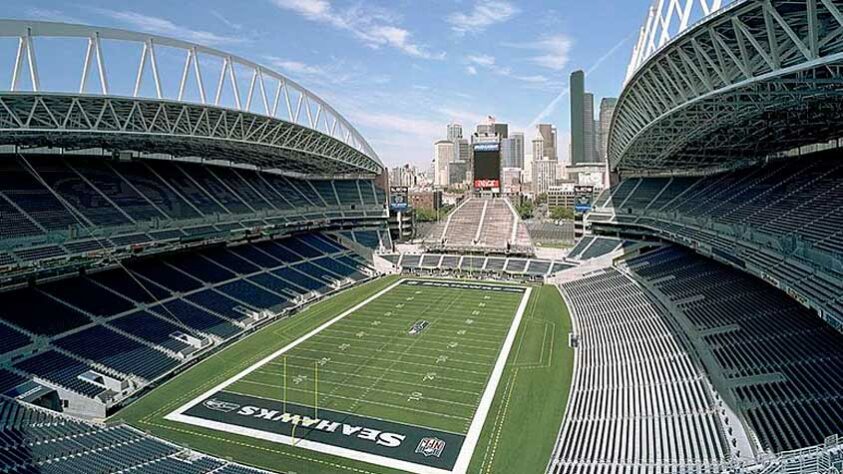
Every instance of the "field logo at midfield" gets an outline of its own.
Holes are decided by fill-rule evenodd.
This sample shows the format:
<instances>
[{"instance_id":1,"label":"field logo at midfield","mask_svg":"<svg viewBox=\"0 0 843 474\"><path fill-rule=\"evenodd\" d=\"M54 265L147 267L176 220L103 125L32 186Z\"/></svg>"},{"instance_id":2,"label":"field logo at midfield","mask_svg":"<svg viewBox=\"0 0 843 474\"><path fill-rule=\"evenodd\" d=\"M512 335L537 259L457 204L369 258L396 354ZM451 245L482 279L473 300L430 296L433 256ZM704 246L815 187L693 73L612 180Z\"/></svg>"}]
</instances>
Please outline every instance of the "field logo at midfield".
<instances>
[{"instance_id":1,"label":"field logo at midfield","mask_svg":"<svg viewBox=\"0 0 843 474\"><path fill-rule=\"evenodd\" d=\"M214 398L214 399L207 400L202 404L208 409L225 413L229 413L241 407L239 404L222 401L218 400Z\"/></svg>"},{"instance_id":2,"label":"field logo at midfield","mask_svg":"<svg viewBox=\"0 0 843 474\"><path fill-rule=\"evenodd\" d=\"M431 438L427 437L422 439L419 443L415 451L417 453L422 454L426 457L433 456L440 457L445 447L446 443L445 441L437 438Z\"/></svg>"}]
</instances>

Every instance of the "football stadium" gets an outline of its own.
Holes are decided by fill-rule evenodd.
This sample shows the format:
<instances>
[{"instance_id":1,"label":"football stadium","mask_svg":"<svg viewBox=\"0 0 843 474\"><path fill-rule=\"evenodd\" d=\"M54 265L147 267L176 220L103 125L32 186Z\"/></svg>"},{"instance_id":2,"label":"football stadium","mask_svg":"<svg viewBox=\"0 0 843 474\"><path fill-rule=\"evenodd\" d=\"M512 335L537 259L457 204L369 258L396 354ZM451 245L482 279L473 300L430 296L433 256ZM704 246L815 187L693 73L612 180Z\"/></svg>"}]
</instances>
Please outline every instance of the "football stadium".
<instances>
[{"instance_id":1,"label":"football stadium","mask_svg":"<svg viewBox=\"0 0 843 474\"><path fill-rule=\"evenodd\" d=\"M393 242L390 174L375 149L350 121L306 86L257 61L198 43L137 31L48 21L0 20L1 69L11 80L0 85L0 472L68 474L459 473L636 474L688 473L831 474L843 471L843 168L843 149L843 0L656 1L646 13L608 135L608 168L613 181L579 217L576 244L560 253L539 252L533 238L554 241L556 230L525 223L512 199L500 194L500 166L484 164L464 198L410 245ZM498 145L483 143L474 149L492 155ZM71 81L48 80L55 74L73 76Z\"/></svg>"}]
</instances>

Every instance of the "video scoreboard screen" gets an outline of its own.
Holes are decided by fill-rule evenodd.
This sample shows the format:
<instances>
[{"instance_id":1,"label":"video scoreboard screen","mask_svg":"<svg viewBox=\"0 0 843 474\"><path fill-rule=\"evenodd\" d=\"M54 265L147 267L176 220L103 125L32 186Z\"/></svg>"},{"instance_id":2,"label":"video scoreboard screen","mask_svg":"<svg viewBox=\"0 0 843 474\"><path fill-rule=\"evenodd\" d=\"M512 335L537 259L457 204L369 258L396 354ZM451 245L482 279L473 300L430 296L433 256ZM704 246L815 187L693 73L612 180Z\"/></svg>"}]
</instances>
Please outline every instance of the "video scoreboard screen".
<instances>
[{"instance_id":1,"label":"video scoreboard screen","mask_svg":"<svg viewBox=\"0 0 843 474\"><path fill-rule=\"evenodd\" d=\"M499 191L501 178L501 161L500 144L496 142L494 143L480 143L474 145L474 188L478 190L486 190Z\"/></svg>"},{"instance_id":2,"label":"video scoreboard screen","mask_svg":"<svg viewBox=\"0 0 843 474\"><path fill-rule=\"evenodd\" d=\"M405 186L392 186L390 189L390 196L389 200L390 204L390 210L396 212L401 212L406 211L409 207L409 189Z\"/></svg>"},{"instance_id":3,"label":"video scoreboard screen","mask_svg":"<svg viewBox=\"0 0 843 474\"><path fill-rule=\"evenodd\" d=\"M580 213L585 213L590 212L592 208L592 204L594 188L593 186L574 186L575 204L575 212Z\"/></svg>"}]
</instances>

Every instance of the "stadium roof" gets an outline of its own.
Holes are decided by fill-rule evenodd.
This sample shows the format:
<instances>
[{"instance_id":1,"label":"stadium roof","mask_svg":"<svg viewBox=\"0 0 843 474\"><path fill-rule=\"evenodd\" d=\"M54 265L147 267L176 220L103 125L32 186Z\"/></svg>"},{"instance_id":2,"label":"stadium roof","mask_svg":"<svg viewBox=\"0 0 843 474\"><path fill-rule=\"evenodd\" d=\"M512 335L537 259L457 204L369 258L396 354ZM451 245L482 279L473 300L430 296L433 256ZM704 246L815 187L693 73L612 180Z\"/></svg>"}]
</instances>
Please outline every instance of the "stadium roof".
<instances>
[{"instance_id":1,"label":"stadium roof","mask_svg":"<svg viewBox=\"0 0 843 474\"><path fill-rule=\"evenodd\" d=\"M662 45L637 67L631 68L632 73L621 95L610 133L609 158L611 168L626 175L680 172L704 172L759 160L767 156L838 138L843 134L843 103L839 98L843 89L843 16L838 2L827 0L803 2L742 0L734 2L712 14Z\"/></svg>"},{"instance_id":2,"label":"stadium roof","mask_svg":"<svg viewBox=\"0 0 843 474\"><path fill-rule=\"evenodd\" d=\"M0 86L0 143L5 144L80 148L97 147L168 153L172 155L219 159L305 174L341 174L380 173L384 166L373 149L355 128L329 104L299 84L277 72L249 60L219 50L176 39L125 30L36 21L0 20L0 38L15 38L16 49L12 61L0 64L0 70L8 67L9 87Z\"/></svg>"}]
</instances>

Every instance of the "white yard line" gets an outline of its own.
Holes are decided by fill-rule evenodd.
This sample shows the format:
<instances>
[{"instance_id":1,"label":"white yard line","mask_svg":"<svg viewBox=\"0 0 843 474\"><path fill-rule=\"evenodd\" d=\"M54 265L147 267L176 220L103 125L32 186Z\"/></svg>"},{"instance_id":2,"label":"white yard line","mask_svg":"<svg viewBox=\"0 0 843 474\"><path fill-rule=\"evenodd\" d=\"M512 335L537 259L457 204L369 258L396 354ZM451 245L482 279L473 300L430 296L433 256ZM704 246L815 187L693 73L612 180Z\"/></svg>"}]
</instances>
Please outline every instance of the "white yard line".
<instances>
[{"instance_id":1,"label":"white yard line","mask_svg":"<svg viewBox=\"0 0 843 474\"><path fill-rule=\"evenodd\" d=\"M404 280L399 280L334 318L330 320L304 335L293 342L276 351L245 369L229 379L212 388L179 408L164 418L179 422L184 420L169 418L175 416L182 416L183 413L215 393L222 390L275 359L286 352L301 344L311 337L341 320L350 314L365 306L370 302L385 294L404 282Z\"/></svg>"},{"instance_id":2,"label":"white yard line","mask_svg":"<svg viewBox=\"0 0 843 474\"><path fill-rule=\"evenodd\" d=\"M530 296L532 289L526 288L519 306L505 339L462 446L455 465L451 471L426 466L414 463L303 439L295 439L295 446L318 452L334 455L419 474L464 474L467 470L500 381L511 349ZM173 411L164 418L168 420L251 437L288 445L292 445L294 441L291 437L221 422L212 421L183 414L212 395L223 390L329 327L362 308L403 283L403 279L387 287L339 315L264 358Z\"/></svg>"},{"instance_id":3,"label":"white yard line","mask_svg":"<svg viewBox=\"0 0 843 474\"><path fill-rule=\"evenodd\" d=\"M502 376L510 352L531 294L532 288L527 288L517 311L509 332L504 343L488 384L479 405L464 442L459 456L452 472L456 474L462 474L467 472L473 453L479 440L484 423L495 396L496 390Z\"/></svg>"}]
</instances>

